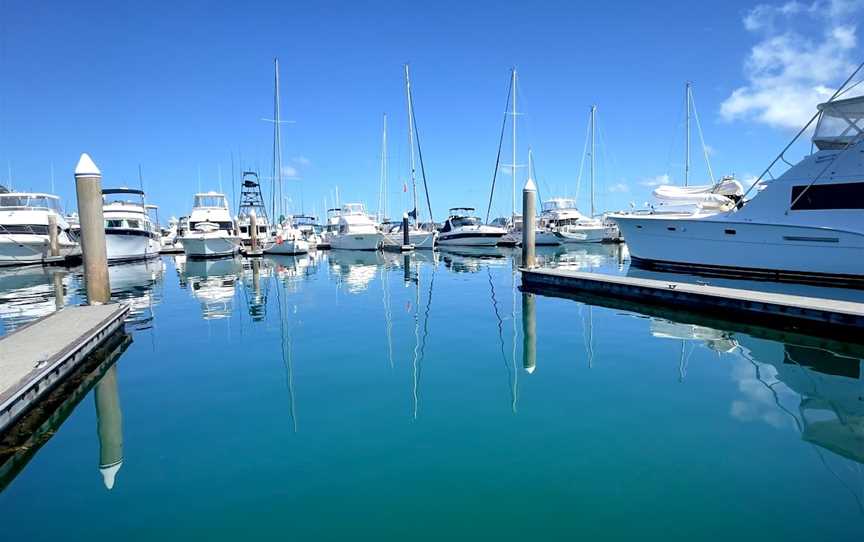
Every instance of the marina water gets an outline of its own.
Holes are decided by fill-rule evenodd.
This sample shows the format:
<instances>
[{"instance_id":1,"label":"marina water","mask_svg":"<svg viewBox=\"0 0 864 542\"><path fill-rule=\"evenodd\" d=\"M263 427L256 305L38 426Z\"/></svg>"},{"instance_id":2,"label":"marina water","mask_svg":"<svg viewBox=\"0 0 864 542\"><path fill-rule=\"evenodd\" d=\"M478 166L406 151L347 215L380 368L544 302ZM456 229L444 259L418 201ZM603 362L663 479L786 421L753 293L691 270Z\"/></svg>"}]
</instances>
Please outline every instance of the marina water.
<instances>
[{"instance_id":1,"label":"marina water","mask_svg":"<svg viewBox=\"0 0 864 542\"><path fill-rule=\"evenodd\" d=\"M3 450L0 456L0 503L4 540L273 539L463 539L864 540L864 383L861 347L719 322L694 322L671 311L643 313L632 307L605 307L520 292L517 252L491 250L407 254L336 252L298 257L190 261L177 257L111 267L112 294L134 304L127 328L133 339L116 363L98 375L100 380L34 450ZM84 300L78 273L31 267L0 272L0 334L56 309L55 285L63 285L63 305ZM538 251L544 264L615 273L632 273L620 246ZM860 300L859 293L833 289L836 296Z\"/></svg>"}]
</instances>

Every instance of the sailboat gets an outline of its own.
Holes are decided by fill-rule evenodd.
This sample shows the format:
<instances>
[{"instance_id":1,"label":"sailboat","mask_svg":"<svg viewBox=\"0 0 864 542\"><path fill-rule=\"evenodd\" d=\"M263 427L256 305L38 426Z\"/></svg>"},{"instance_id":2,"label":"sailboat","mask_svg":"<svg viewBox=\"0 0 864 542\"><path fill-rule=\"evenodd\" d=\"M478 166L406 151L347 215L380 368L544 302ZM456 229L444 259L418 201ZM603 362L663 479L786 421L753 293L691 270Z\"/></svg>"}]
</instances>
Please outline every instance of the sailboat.
<instances>
[{"instance_id":1,"label":"sailboat","mask_svg":"<svg viewBox=\"0 0 864 542\"><path fill-rule=\"evenodd\" d=\"M281 139L280 89L279 80L279 60L274 58L274 127L272 199L272 214L275 224L273 240L264 238L263 251L268 254L278 254L287 255L308 253L309 243L305 238L301 231L294 227L292 218L285 216L285 208L283 194L283 181Z\"/></svg>"},{"instance_id":2,"label":"sailboat","mask_svg":"<svg viewBox=\"0 0 864 542\"><path fill-rule=\"evenodd\" d=\"M729 210L735 207L743 195L743 187L733 176L725 176L714 182L714 176L695 105L691 82L686 82L685 87L685 146L683 186L662 185L654 189L653 194L656 202L652 207L652 212L684 214L694 216L701 215L703 216ZM694 186L690 186L691 154L691 117L695 120L709 177L711 184Z\"/></svg>"},{"instance_id":3,"label":"sailboat","mask_svg":"<svg viewBox=\"0 0 864 542\"><path fill-rule=\"evenodd\" d=\"M416 249L434 249L437 235L434 226L422 227L419 218L418 200L416 180L415 145L415 136L417 136L416 146L419 150L419 135L416 129L413 99L410 81L409 67L406 63L404 67L408 128L409 164L409 173L412 187L413 205L413 210L408 213L408 217L414 220L409 221L408 241ZM403 224L399 223L389 228L385 233L382 244L384 248L402 247L404 239ZM386 120L385 115L382 157L382 180L385 193L387 177ZM423 179L430 224L434 224L429 200L424 168L422 162L422 154L420 154L421 168L423 172Z\"/></svg>"},{"instance_id":4,"label":"sailboat","mask_svg":"<svg viewBox=\"0 0 864 542\"><path fill-rule=\"evenodd\" d=\"M562 244L611 242L617 240L619 236L615 222L607 221L605 217L597 218L595 204L595 161L596 139L596 105L592 105L589 114L589 137L590 147L586 146L586 152L590 159L589 163L590 181L590 216L585 216L578 208L574 199L566 198L552 198L543 203L542 207L541 220L542 227L538 229L538 238L545 244L552 244L550 238L554 237Z\"/></svg>"}]
</instances>

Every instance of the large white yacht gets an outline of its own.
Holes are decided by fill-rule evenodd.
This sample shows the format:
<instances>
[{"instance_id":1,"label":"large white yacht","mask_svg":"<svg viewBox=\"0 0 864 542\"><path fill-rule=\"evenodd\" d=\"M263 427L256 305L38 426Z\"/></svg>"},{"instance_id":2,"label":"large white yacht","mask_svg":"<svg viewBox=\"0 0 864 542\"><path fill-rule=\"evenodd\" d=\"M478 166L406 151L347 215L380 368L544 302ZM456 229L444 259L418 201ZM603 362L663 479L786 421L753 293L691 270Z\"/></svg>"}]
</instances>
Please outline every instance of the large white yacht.
<instances>
[{"instance_id":1,"label":"large white yacht","mask_svg":"<svg viewBox=\"0 0 864 542\"><path fill-rule=\"evenodd\" d=\"M383 235L379 230L377 224L371 219L362 203L348 203L343 205L339 214L338 230L331 235L329 240L332 249L359 250L377 250L382 243Z\"/></svg>"},{"instance_id":2,"label":"large white yacht","mask_svg":"<svg viewBox=\"0 0 864 542\"><path fill-rule=\"evenodd\" d=\"M751 276L799 281L830 280L864 285L864 136L860 123L864 117L864 96L823 103L818 106L820 117L812 139L816 150L777 178L761 182L756 196L728 211L701 217L657 215L615 215L629 247L633 262L643 267Z\"/></svg>"},{"instance_id":3,"label":"large white yacht","mask_svg":"<svg viewBox=\"0 0 864 542\"><path fill-rule=\"evenodd\" d=\"M193 258L199 258L231 256L239 251L240 239L236 232L235 223L231 216L225 196L217 192L195 193L193 208L188 219L188 229L184 231L180 239L186 255Z\"/></svg>"},{"instance_id":4,"label":"large white yacht","mask_svg":"<svg viewBox=\"0 0 864 542\"><path fill-rule=\"evenodd\" d=\"M617 227L601 219L587 217L578 210L575 200L570 198L556 197L543 201L540 219L540 226L536 232L536 245L548 245L578 243L598 243L614 241L618 236Z\"/></svg>"},{"instance_id":5,"label":"large white yacht","mask_svg":"<svg viewBox=\"0 0 864 542\"><path fill-rule=\"evenodd\" d=\"M474 207L450 208L450 214L443 227L439 230L438 239L438 244L444 246L496 246L508 232L505 228L482 224L480 218L472 215Z\"/></svg>"},{"instance_id":6,"label":"large white yacht","mask_svg":"<svg viewBox=\"0 0 864 542\"><path fill-rule=\"evenodd\" d=\"M103 212L105 223L105 234L107 257L110 262L130 261L158 257L161 249L161 236L156 226L148 215L143 191L136 189L117 188L103 190Z\"/></svg>"},{"instance_id":7,"label":"large white yacht","mask_svg":"<svg viewBox=\"0 0 864 542\"><path fill-rule=\"evenodd\" d=\"M59 198L51 194L15 192L11 193L0 193L0 266L41 263L50 256L48 224L50 215L56 218L58 229L59 256L66 257L80 254L80 247L60 209Z\"/></svg>"}]
</instances>

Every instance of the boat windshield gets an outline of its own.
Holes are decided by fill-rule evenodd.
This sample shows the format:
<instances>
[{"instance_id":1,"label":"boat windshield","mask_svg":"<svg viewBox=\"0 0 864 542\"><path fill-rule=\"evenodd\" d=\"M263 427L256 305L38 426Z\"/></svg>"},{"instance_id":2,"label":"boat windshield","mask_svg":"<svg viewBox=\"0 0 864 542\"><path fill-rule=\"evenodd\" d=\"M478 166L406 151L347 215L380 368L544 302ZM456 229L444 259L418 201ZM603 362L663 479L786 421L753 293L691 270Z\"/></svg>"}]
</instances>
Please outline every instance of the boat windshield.
<instances>
[{"instance_id":1,"label":"boat windshield","mask_svg":"<svg viewBox=\"0 0 864 542\"><path fill-rule=\"evenodd\" d=\"M471 226L475 226L480 225L480 219L476 217L457 217L451 220L453 228L460 227Z\"/></svg>"},{"instance_id":2,"label":"boat windshield","mask_svg":"<svg viewBox=\"0 0 864 542\"><path fill-rule=\"evenodd\" d=\"M821 150L841 150L850 144L862 139L864 135L864 96L820 104L818 107L821 112L820 118L813 136L813 142Z\"/></svg>"},{"instance_id":3,"label":"boat windshield","mask_svg":"<svg viewBox=\"0 0 864 542\"><path fill-rule=\"evenodd\" d=\"M56 197L38 194L8 194L4 195L0 195L0 207L5 208L24 208L47 209L60 212L59 201Z\"/></svg>"},{"instance_id":4,"label":"boat windshield","mask_svg":"<svg viewBox=\"0 0 864 542\"><path fill-rule=\"evenodd\" d=\"M203 194L195 195L194 206L197 207L226 208L227 208L225 197L223 195Z\"/></svg>"},{"instance_id":5,"label":"boat windshield","mask_svg":"<svg viewBox=\"0 0 864 542\"><path fill-rule=\"evenodd\" d=\"M363 204L359 203L347 203L349 204L344 204L341 213L347 215L365 214L365 210Z\"/></svg>"},{"instance_id":6,"label":"boat windshield","mask_svg":"<svg viewBox=\"0 0 864 542\"><path fill-rule=\"evenodd\" d=\"M139 206L144 206L144 198L143 194L127 192L119 192L117 193L111 193L103 194L103 201L106 205L117 204L127 204Z\"/></svg>"},{"instance_id":7,"label":"boat windshield","mask_svg":"<svg viewBox=\"0 0 864 542\"><path fill-rule=\"evenodd\" d=\"M542 207L542 211L551 211L569 209L576 209L576 204L575 200L567 198L554 198L543 202Z\"/></svg>"}]
</instances>

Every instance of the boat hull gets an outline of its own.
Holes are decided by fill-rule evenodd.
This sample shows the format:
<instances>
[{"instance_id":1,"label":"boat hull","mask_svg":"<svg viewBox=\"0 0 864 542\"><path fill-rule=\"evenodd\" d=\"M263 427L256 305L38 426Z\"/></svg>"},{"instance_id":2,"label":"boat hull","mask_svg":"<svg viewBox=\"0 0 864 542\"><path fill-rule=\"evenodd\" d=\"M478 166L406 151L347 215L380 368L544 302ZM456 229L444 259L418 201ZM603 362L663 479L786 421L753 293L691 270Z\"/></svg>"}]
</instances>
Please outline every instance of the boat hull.
<instances>
[{"instance_id":1,"label":"boat hull","mask_svg":"<svg viewBox=\"0 0 864 542\"><path fill-rule=\"evenodd\" d=\"M32 235L5 234L0 237L0 266L26 265L40 263L51 257L50 253L48 236ZM61 243L59 247L59 256L63 258L80 255L80 246L76 243Z\"/></svg>"},{"instance_id":2,"label":"boat hull","mask_svg":"<svg viewBox=\"0 0 864 542\"><path fill-rule=\"evenodd\" d=\"M461 233L454 235L439 235L438 244L442 246L463 246L486 247L492 247L497 246L500 241L504 237L505 233Z\"/></svg>"},{"instance_id":3,"label":"boat hull","mask_svg":"<svg viewBox=\"0 0 864 542\"><path fill-rule=\"evenodd\" d=\"M426 249L430 250L434 248L437 236L434 232L422 231L409 231L409 243L416 249ZM403 235L400 231L383 235L382 244L383 248L401 248L403 241Z\"/></svg>"},{"instance_id":4,"label":"boat hull","mask_svg":"<svg viewBox=\"0 0 864 542\"><path fill-rule=\"evenodd\" d=\"M671 270L691 270L728 275L760 277L793 281L828 280L864 282L864 234L815 227L711 220L632 218L617 218L635 264L646 267L665 268Z\"/></svg>"},{"instance_id":5,"label":"boat hull","mask_svg":"<svg viewBox=\"0 0 864 542\"><path fill-rule=\"evenodd\" d=\"M333 235L330 239L330 245L331 249L342 250L365 250L370 251L377 250L381 245L383 238L383 234L376 233L374 234L339 234Z\"/></svg>"},{"instance_id":6,"label":"boat hull","mask_svg":"<svg viewBox=\"0 0 864 542\"><path fill-rule=\"evenodd\" d=\"M563 244L561 240L554 232L546 230L541 231L536 231L535 236L535 246L555 246Z\"/></svg>"},{"instance_id":7,"label":"boat hull","mask_svg":"<svg viewBox=\"0 0 864 542\"><path fill-rule=\"evenodd\" d=\"M157 240L143 232L139 232L119 233L105 233L107 259L112 262L131 261L153 258L159 256L161 245Z\"/></svg>"},{"instance_id":8,"label":"boat hull","mask_svg":"<svg viewBox=\"0 0 864 542\"><path fill-rule=\"evenodd\" d=\"M278 255L291 255L304 254L308 252L310 247L307 241L300 239L289 239L281 242L275 242L264 249L264 253Z\"/></svg>"},{"instance_id":9,"label":"boat hull","mask_svg":"<svg viewBox=\"0 0 864 542\"><path fill-rule=\"evenodd\" d=\"M611 240L611 235L608 228L604 227L585 227L558 231L554 233L558 237L560 244L603 243Z\"/></svg>"},{"instance_id":10,"label":"boat hull","mask_svg":"<svg viewBox=\"0 0 864 542\"><path fill-rule=\"evenodd\" d=\"M236 237L222 236L212 236L205 234L199 235L186 236L180 239L186 255L193 258L207 258L231 256L237 253L239 249L240 240Z\"/></svg>"}]
</instances>

